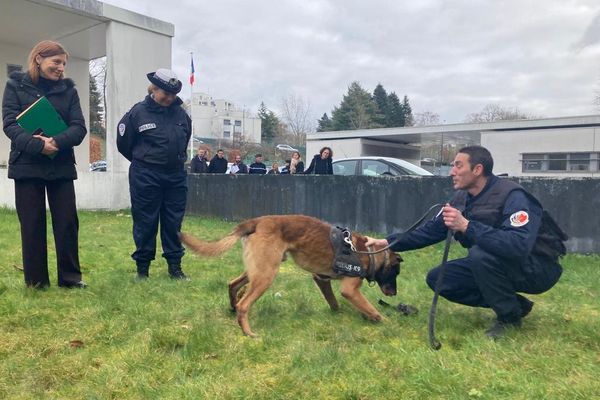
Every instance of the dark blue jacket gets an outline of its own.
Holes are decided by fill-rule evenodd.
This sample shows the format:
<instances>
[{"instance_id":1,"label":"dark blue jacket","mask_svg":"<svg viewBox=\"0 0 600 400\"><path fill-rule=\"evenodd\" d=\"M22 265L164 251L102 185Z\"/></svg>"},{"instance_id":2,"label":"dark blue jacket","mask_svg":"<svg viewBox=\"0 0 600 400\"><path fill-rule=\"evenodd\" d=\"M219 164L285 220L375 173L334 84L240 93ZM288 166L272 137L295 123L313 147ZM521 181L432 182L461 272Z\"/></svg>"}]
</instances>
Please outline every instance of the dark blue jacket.
<instances>
[{"instance_id":1,"label":"dark blue jacket","mask_svg":"<svg viewBox=\"0 0 600 400\"><path fill-rule=\"evenodd\" d=\"M308 168L302 173L307 174L312 174L333 175L332 161L331 157L324 159L321 158L320 154L316 154L313 158Z\"/></svg>"},{"instance_id":2,"label":"dark blue jacket","mask_svg":"<svg viewBox=\"0 0 600 400\"><path fill-rule=\"evenodd\" d=\"M211 159L207 172L210 173L224 173L227 171L228 163L226 158L219 158L217 154Z\"/></svg>"},{"instance_id":3,"label":"dark blue jacket","mask_svg":"<svg viewBox=\"0 0 600 400\"><path fill-rule=\"evenodd\" d=\"M260 163L254 162L256 163L252 163L249 167L249 174L266 174L267 172L267 168L265 164L264 163Z\"/></svg>"},{"instance_id":4,"label":"dark blue jacket","mask_svg":"<svg viewBox=\"0 0 600 400\"><path fill-rule=\"evenodd\" d=\"M476 196L466 195L466 202L460 205L454 202L463 203L458 195L449 203L454 207L463 210L463 214L469 221L468 227L464 234L460 233L455 234L455 238L465 247L478 246L483 250L502 258L521 259L525 258L531 253L537 238L537 234L542 222L542 207L521 187L515 184L511 187L505 201L496 211L493 223L487 216L491 213L482 213L477 211L485 207L485 202L479 202L494 185L503 184L501 180L495 176L491 176L483 190ZM445 240L447 229L443 221L443 216L440 214L412 232L389 235L387 239L390 243L399 237L400 241L391 248L395 251L402 251L421 248ZM522 225L516 220L524 212L528 214L528 222Z\"/></svg>"},{"instance_id":5,"label":"dark blue jacket","mask_svg":"<svg viewBox=\"0 0 600 400\"><path fill-rule=\"evenodd\" d=\"M207 173L208 168L207 159L203 157L201 160L197 154L196 157L195 155L191 161L190 172L191 173Z\"/></svg>"},{"instance_id":6,"label":"dark blue jacket","mask_svg":"<svg viewBox=\"0 0 600 400\"><path fill-rule=\"evenodd\" d=\"M87 132L79 98L74 83L71 79L62 79L58 81L46 81L47 85L43 84L44 80L40 79L39 85L34 85L28 74L23 72L13 72L8 80L4 91L2 107L4 132L11 141L11 149L9 158L8 177L12 179L21 179L38 178L47 180L62 179L76 179L75 158L73 148L82 142ZM67 125L67 130L53 137L59 149L55 157L51 158L40 153L45 145L41 139L34 138L17 124L16 117L44 94L55 108Z\"/></svg>"},{"instance_id":7,"label":"dark blue jacket","mask_svg":"<svg viewBox=\"0 0 600 400\"><path fill-rule=\"evenodd\" d=\"M235 163L231 165L230 174L248 174L249 170L248 171L248 166L242 162L239 164L237 164L237 168L238 168L237 172L233 172L233 170L236 165Z\"/></svg>"},{"instance_id":8,"label":"dark blue jacket","mask_svg":"<svg viewBox=\"0 0 600 400\"><path fill-rule=\"evenodd\" d=\"M169 107L160 106L149 94L143 101L134 105L130 111L126 113L118 124L117 147L120 153L132 162L136 160L151 164L164 166L168 168L182 167L187 158L187 148L191 135L191 119L181 106L182 102L178 97Z\"/></svg>"}]
</instances>

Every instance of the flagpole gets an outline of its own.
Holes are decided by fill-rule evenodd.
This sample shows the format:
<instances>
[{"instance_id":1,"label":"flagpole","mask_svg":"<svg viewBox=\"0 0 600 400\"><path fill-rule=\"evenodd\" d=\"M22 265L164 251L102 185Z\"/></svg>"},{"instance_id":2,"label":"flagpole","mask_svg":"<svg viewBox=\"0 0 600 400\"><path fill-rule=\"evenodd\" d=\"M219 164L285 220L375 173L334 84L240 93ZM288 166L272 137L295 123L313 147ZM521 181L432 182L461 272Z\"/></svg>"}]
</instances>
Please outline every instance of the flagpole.
<instances>
[{"instance_id":1,"label":"flagpole","mask_svg":"<svg viewBox=\"0 0 600 400\"><path fill-rule=\"evenodd\" d=\"M190 138L190 163L194 156L193 149L194 135L193 108L193 88L194 80L191 78L194 73L193 66L193 52L190 52L191 58L191 64L190 87L190 112L191 124L192 134Z\"/></svg>"}]
</instances>

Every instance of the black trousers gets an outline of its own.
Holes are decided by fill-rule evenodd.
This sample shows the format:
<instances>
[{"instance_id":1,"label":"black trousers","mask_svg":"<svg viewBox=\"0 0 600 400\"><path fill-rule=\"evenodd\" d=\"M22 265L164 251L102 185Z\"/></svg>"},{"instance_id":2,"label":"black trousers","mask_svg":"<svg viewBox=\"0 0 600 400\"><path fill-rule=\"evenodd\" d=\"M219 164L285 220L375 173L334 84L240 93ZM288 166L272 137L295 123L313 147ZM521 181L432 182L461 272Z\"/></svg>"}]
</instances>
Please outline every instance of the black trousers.
<instances>
[{"instance_id":1,"label":"black trousers","mask_svg":"<svg viewBox=\"0 0 600 400\"><path fill-rule=\"evenodd\" d=\"M187 173L183 168L166 170L160 166L150 167L134 162L130 165L129 174L132 218L133 222L133 237L136 248L132 256L138 266L147 267L155 257L156 249L156 237L160 221L160 234L163 251L162 256L166 259L168 264L179 265L184 254L184 249L178 236L181 226L185 211L187 196Z\"/></svg>"},{"instance_id":2,"label":"black trousers","mask_svg":"<svg viewBox=\"0 0 600 400\"><path fill-rule=\"evenodd\" d=\"M537 294L545 292L555 285L562 273L562 268L557 261L531 256L521 262L502 259L483 250L478 246L472 246L467 257L447 262L440 291L440 295L450 301L469 306L492 308L500 321L511 322L518 321L521 317L521 304L516 292L532 294ZM430 288L434 291L440 266L429 271L426 281Z\"/></svg>"},{"instance_id":3,"label":"black trousers","mask_svg":"<svg viewBox=\"0 0 600 400\"><path fill-rule=\"evenodd\" d=\"M51 214L57 261L58 281L58 286L66 286L81 281L81 273L78 252L78 231L79 227L75 197L74 185L72 180L57 180L25 179L15 181L15 202L21 229L22 253L25 283L29 286L38 287L46 287L50 285L48 270L47 251L46 204L46 193Z\"/></svg>"}]
</instances>

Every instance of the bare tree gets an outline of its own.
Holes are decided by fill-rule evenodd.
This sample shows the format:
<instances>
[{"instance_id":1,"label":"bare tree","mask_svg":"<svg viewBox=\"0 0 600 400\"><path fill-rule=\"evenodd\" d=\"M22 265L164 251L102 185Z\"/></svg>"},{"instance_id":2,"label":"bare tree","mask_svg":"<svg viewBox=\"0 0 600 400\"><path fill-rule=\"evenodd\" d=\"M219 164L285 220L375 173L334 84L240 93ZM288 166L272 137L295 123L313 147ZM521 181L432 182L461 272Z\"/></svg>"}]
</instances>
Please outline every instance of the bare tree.
<instances>
[{"instance_id":1,"label":"bare tree","mask_svg":"<svg viewBox=\"0 0 600 400\"><path fill-rule=\"evenodd\" d=\"M314 122L315 118L311 114L311 106L309 100L295 94L291 94L281 99L281 119L287 128L287 130L291 136L292 141L294 145L299 145L305 143L307 133L314 132L316 128Z\"/></svg>"},{"instance_id":2,"label":"bare tree","mask_svg":"<svg viewBox=\"0 0 600 400\"><path fill-rule=\"evenodd\" d=\"M101 58L94 59L89 62L89 71L91 76L95 80L100 91L102 97L103 107L103 121L106 121L107 106L106 101L106 84L107 72L106 57L99 57Z\"/></svg>"},{"instance_id":3,"label":"bare tree","mask_svg":"<svg viewBox=\"0 0 600 400\"><path fill-rule=\"evenodd\" d=\"M487 104L480 112L467 115L464 122L473 123L477 123L490 122L504 120L511 120L530 119L541 118L535 115L526 113L521 111L517 108L512 109L503 107L497 104Z\"/></svg>"},{"instance_id":4,"label":"bare tree","mask_svg":"<svg viewBox=\"0 0 600 400\"><path fill-rule=\"evenodd\" d=\"M440 115L436 113L429 111L425 111L420 113L415 113L414 126L424 126L439 125L441 122Z\"/></svg>"}]
</instances>

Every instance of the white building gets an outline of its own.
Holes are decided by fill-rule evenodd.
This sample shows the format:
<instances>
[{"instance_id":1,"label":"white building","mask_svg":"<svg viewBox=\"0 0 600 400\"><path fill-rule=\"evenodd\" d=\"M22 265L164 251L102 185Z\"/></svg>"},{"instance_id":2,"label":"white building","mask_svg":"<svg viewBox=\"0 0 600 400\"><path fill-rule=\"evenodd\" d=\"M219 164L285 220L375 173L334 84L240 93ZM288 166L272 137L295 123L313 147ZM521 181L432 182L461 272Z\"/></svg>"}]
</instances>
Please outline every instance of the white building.
<instances>
[{"instance_id":1,"label":"white building","mask_svg":"<svg viewBox=\"0 0 600 400\"><path fill-rule=\"evenodd\" d=\"M48 39L60 42L70 54L66 75L75 81L81 101L84 116L89 116L89 84L88 73L90 60L105 56L107 72L106 80L107 172L89 172L89 136L75 149L78 175L75 185L78 207L89 209L116 209L130 207L127 176L129 162L119 154L116 148L116 126L122 115L147 94L148 81L145 73L160 68L171 68L171 42L174 35L174 25L93 0L0 0L0 97L4 89L9 71L21 67L25 69L28 53L35 44L42 40ZM0 137L0 206L14 207L14 183L8 179L6 166L10 147L9 139L2 133Z\"/></svg>"},{"instance_id":2,"label":"white building","mask_svg":"<svg viewBox=\"0 0 600 400\"><path fill-rule=\"evenodd\" d=\"M333 149L335 159L356 156L383 156L401 158L420 165L420 146L424 143L438 143L441 154L445 146L460 146L474 144L480 144L490 150L494 159L494 172L517 176L578 177L600 177L600 115L527 120L501 121L486 123L456 124L416 127L390 128L343 131L320 132L307 135L307 160L322 147L327 145Z\"/></svg>"},{"instance_id":3,"label":"white building","mask_svg":"<svg viewBox=\"0 0 600 400\"><path fill-rule=\"evenodd\" d=\"M261 120L246 110L236 108L233 103L222 99L213 99L210 95L203 93L193 93L192 97L190 114L193 121L193 133L194 137L220 140L252 142L257 143L261 143Z\"/></svg>"}]
</instances>

